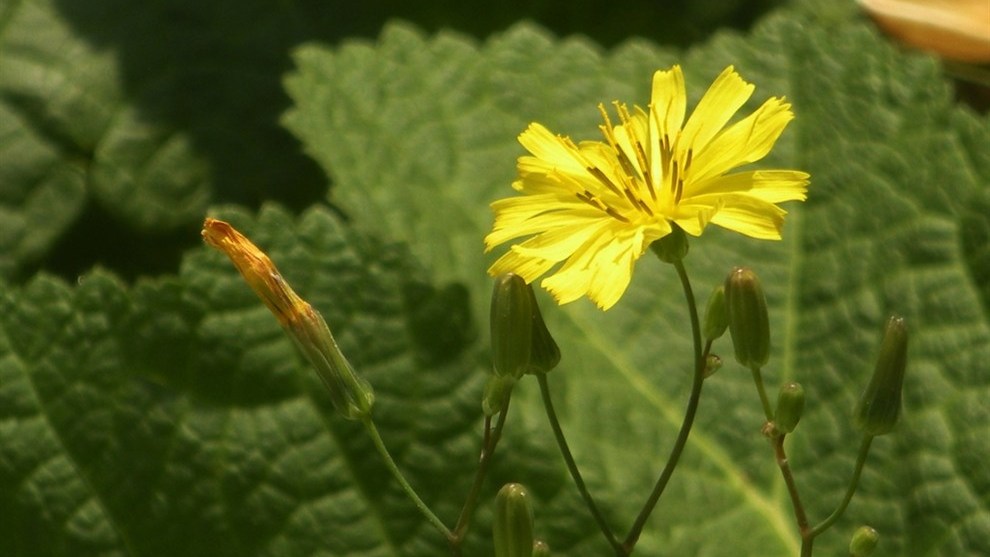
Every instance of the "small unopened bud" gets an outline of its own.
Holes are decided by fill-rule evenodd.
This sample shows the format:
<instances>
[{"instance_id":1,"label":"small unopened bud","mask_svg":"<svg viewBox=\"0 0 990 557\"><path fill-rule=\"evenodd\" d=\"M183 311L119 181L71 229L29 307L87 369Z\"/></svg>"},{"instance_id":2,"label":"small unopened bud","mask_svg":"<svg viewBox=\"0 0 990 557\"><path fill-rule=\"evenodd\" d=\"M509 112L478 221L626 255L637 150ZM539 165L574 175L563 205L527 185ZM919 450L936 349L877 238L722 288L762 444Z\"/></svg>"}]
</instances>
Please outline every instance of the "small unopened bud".
<instances>
[{"instance_id":1,"label":"small unopened bud","mask_svg":"<svg viewBox=\"0 0 990 557\"><path fill-rule=\"evenodd\" d=\"M683 260L689 250L689 243L686 233L678 225L671 223L672 229L671 233L655 241L650 245L650 249L658 256L660 260L668 263L672 263Z\"/></svg>"},{"instance_id":2,"label":"small unopened bud","mask_svg":"<svg viewBox=\"0 0 990 557\"><path fill-rule=\"evenodd\" d=\"M803 388L798 382L790 382L783 385L779 392L774 421L776 429L779 433L787 434L793 432L801 417L805 402L805 393Z\"/></svg>"},{"instance_id":3,"label":"small unopened bud","mask_svg":"<svg viewBox=\"0 0 990 557\"><path fill-rule=\"evenodd\" d=\"M490 375L483 394L482 405L483 412L485 416L493 416L501 412L504 408L515 383L515 378L512 376L504 376Z\"/></svg>"},{"instance_id":4,"label":"small unopened bud","mask_svg":"<svg viewBox=\"0 0 990 557\"><path fill-rule=\"evenodd\" d=\"M849 546L849 551L850 557L870 557L873 553L879 541L879 534L874 528L864 525L857 529L851 538Z\"/></svg>"},{"instance_id":5,"label":"small unopened bud","mask_svg":"<svg viewBox=\"0 0 990 557\"><path fill-rule=\"evenodd\" d=\"M520 484L510 483L502 487L496 496L493 529L493 537L495 552L495 557L532 557L534 548L533 525L533 516L528 491Z\"/></svg>"},{"instance_id":6,"label":"small unopened bud","mask_svg":"<svg viewBox=\"0 0 990 557\"><path fill-rule=\"evenodd\" d=\"M518 379L525 373L547 373L559 363L561 355L558 347L548 330L542 317L533 289L518 275L507 273L496 278L492 297L490 318L494 372L499 376L511 376Z\"/></svg>"},{"instance_id":7,"label":"small unopened bud","mask_svg":"<svg viewBox=\"0 0 990 557\"><path fill-rule=\"evenodd\" d=\"M855 419L857 426L869 435L881 435L890 432L898 420L901 404L901 395L907 360L907 351L908 333L905 321L902 317L894 315L890 317L887 323L873 375L855 410Z\"/></svg>"},{"instance_id":8,"label":"small unopened bud","mask_svg":"<svg viewBox=\"0 0 990 557\"><path fill-rule=\"evenodd\" d=\"M714 354L709 354L706 358L704 374L704 377L707 378L711 376L715 373L722 367L723 363L722 359L718 355Z\"/></svg>"},{"instance_id":9,"label":"small unopened bud","mask_svg":"<svg viewBox=\"0 0 990 557\"><path fill-rule=\"evenodd\" d=\"M765 297L759 279L751 269L737 267L729 274L725 284L725 294L729 325L737 361L747 367L762 367L769 360L770 339L768 315Z\"/></svg>"},{"instance_id":10,"label":"small unopened bud","mask_svg":"<svg viewBox=\"0 0 990 557\"><path fill-rule=\"evenodd\" d=\"M527 284L527 288L531 301L533 319L532 324L532 344L530 356L530 363L527 373L534 374L545 373L555 368L560 362L561 354L558 346L546 326L531 286Z\"/></svg>"},{"instance_id":11,"label":"small unopened bud","mask_svg":"<svg viewBox=\"0 0 990 557\"><path fill-rule=\"evenodd\" d=\"M340 350L324 319L311 305L300 298L284 280L269 258L243 235L226 222L207 217L201 234L207 243L225 253L231 260L249 285L272 312L298 348L309 361L328 390L336 412L349 419L363 419L369 417L374 400L374 394L369 384L362 378L358 376Z\"/></svg>"},{"instance_id":12,"label":"small unopened bud","mask_svg":"<svg viewBox=\"0 0 990 557\"><path fill-rule=\"evenodd\" d=\"M534 543L532 554L532 557L551 557L551 552L549 547L543 540L539 540Z\"/></svg>"},{"instance_id":13,"label":"small unopened bud","mask_svg":"<svg viewBox=\"0 0 990 557\"><path fill-rule=\"evenodd\" d=\"M703 337L708 341L713 341L721 337L724 333L729 325L725 297L724 286L720 285L714 289L707 302L703 327Z\"/></svg>"},{"instance_id":14,"label":"small unopened bud","mask_svg":"<svg viewBox=\"0 0 990 557\"><path fill-rule=\"evenodd\" d=\"M528 369L532 349L533 299L528 286L520 276L510 273L506 273L496 278L492 296L490 317L492 352L494 371L497 376L511 376L518 379Z\"/></svg>"}]
</instances>

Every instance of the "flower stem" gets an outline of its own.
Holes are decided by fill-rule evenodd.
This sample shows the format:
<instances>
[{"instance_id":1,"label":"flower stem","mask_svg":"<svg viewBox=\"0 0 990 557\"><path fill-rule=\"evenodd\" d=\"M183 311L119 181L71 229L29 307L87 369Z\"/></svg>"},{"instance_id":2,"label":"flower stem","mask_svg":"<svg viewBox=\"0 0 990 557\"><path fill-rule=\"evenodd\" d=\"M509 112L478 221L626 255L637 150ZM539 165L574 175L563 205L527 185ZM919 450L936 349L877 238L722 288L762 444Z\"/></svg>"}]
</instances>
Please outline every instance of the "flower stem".
<instances>
[{"instance_id":1,"label":"flower stem","mask_svg":"<svg viewBox=\"0 0 990 557\"><path fill-rule=\"evenodd\" d=\"M772 439L777 464L780 470L788 490L792 503L799 531L803 540L809 532L809 525L806 512L800 499L798 489L794 477L789 465L789 461L784 448L784 444L785 434L781 434Z\"/></svg>"},{"instance_id":2,"label":"flower stem","mask_svg":"<svg viewBox=\"0 0 990 557\"><path fill-rule=\"evenodd\" d=\"M428 521L449 541L452 539L453 534L422 500L405 478L395 463L386 447L374 422L370 415L361 420L373 443L389 470L400 485L402 489Z\"/></svg>"},{"instance_id":3,"label":"flower stem","mask_svg":"<svg viewBox=\"0 0 990 557\"><path fill-rule=\"evenodd\" d=\"M630 554L638 540L649 516L659 500L677 464L685 446L691 430L699 404L704 378L706 355L703 353L699 318L696 304L690 281L681 259L672 262L680 279L688 307L692 330L694 349L694 375L689 399L681 427L667 461L650 495L639 514L622 545L626 550L626 554Z\"/></svg>"},{"instance_id":4,"label":"flower stem","mask_svg":"<svg viewBox=\"0 0 990 557\"><path fill-rule=\"evenodd\" d=\"M452 555L457 556L461 554L460 546L466 535L474 512L477 508L480 492L491 463L496 446L500 439L507 415L511 396L511 392L506 398L505 403L500 412L494 428L491 425L491 416L486 416L484 424L484 434L481 452L475 477L453 531L448 537Z\"/></svg>"},{"instance_id":5,"label":"flower stem","mask_svg":"<svg viewBox=\"0 0 990 557\"><path fill-rule=\"evenodd\" d=\"M843 499L840 504L832 514L811 530L809 537L813 538L820 534L832 526L841 516L848 506L858 487L858 484L874 435L865 434L861 442L853 474L846 492Z\"/></svg>"},{"instance_id":6,"label":"flower stem","mask_svg":"<svg viewBox=\"0 0 990 557\"><path fill-rule=\"evenodd\" d=\"M773 420L773 410L766 391L759 366L752 366L751 369L753 378L762 404L766 419L769 422Z\"/></svg>"},{"instance_id":7,"label":"flower stem","mask_svg":"<svg viewBox=\"0 0 990 557\"><path fill-rule=\"evenodd\" d=\"M833 525L841 516L848 506L855 492L874 436L866 433L861 442L853 474L842 501L836 509L823 521L811 529L803 528L801 532L802 542L800 557L812 557L814 539Z\"/></svg>"},{"instance_id":8,"label":"flower stem","mask_svg":"<svg viewBox=\"0 0 990 557\"><path fill-rule=\"evenodd\" d=\"M544 407L560 451L572 478L579 492L598 526L618 557L625 557L627 553L620 544L588 490L570 450L554 409L551 398L546 374L536 374L539 383Z\"/></svg>"}]
</instances>

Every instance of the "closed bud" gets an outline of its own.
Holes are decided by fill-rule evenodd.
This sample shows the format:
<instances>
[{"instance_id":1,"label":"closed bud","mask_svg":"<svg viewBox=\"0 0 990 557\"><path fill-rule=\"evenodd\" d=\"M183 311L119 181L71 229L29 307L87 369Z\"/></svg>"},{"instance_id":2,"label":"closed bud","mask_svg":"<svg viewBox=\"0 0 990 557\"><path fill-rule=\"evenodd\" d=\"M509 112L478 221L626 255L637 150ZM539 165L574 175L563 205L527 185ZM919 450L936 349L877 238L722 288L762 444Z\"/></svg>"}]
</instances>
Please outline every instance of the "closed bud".
<instances>
[{"instance_id":1,"label":"closed bud","mask_svg":"<svg viewBox=\"0 0 990 557\"><path fill-rule=\"evenodd\" d=\"M759 279L751 269L737 267L729 274L725 284L725 294L729 325L737 361L747 367L762 367L769 360L770 339L768 315L766 300Z\"/></svg>"},{"instance_id":2,"label":"closed bud","mask_svg":"<svg viewBox=\"0 0 990 557\"><path fill-rule=\"evenodd\" d=\"M689 250L689 245L687 235L678 225L671 223L672 229L671 233L655 241L650 245L650 249L658 256L660 260L668 263L672 263L683 260Z\"/></svg>"},{"instance_id":3,"label":"closed bud","mask_svg":"<svg viewBox=\"0 0 990 557\"><path fill-rule=\"evenodd\" d=\"M370 416L374 400L374 394L369 384L356 373L339 348L323 317L308 303L300 298L285 281L267 255L228 223L207 217L203 226L202 235L206 243L225 253L231 260L247 283L274 315L298 348L309 361L328 390L336 412L349 419L364 419Z\"/></svg>"},{"instance_id":4,"label":"closed bud","mask_svg":"<svg viewBox=\"0 0 990 557\"><path fill-rule=\"evenodd\" d=\"M502 487L496 496L493 529L493 537L495 552L495 557L532 557L534 548L533 525L533 516L528 491L520 484L510 483Z\"/></svg>"},{"instance_id":5,"label":"closed bud","mask_svg":"<svg viewBox=\"0 0 990 557\"><path fill-rule=\"evenodd\" d=\"M533 340L533 305L535 301L530 288L520 276L510 273L506 273L496 278L492 296L490 317L492 352L494 371L497 376L509 376L519 379L529 366Z\"/></svg>"},{"instance_id":6,"label":"closed bud","mask_svg":"<svg viewBox=\"0 0 990 557\"><path fill-rule=\"evenodd\" d=\"M776 429L779 433L787 434L793 432L801 417L805 402L805 393L803 388L798 382L790 382L783 385L779 392L774 421Z\"/></svg>"},{"instance_id":7,"label":"closed bud","mask_svg":"<svg viewBox=\"0 0 990 557\"><path fill-rule=\"evenodd\" d=\"M879 534L874 528L865 525L858 528L851 538L849 549L850 557L870 557L873 553L879 541Z\"/></svg>"},{"instance_id":8,"label":"closed bud","mask_svg":"<svg viewBox=\"0 0 990 557\"><path fill-rule=\"evenodd\" d=\"M543 541L539 540L534 543L532 557L551 557L551 552L549 546Z\"/></svg>"},{"instance_id":9,"label":"closed bud","mask_svg":"<svg viewBox=\"0 0 990 557\"><path fill-rule=\"evenodd\" d=\"M724 286L720 285L714 289L708 300L706 308L702 334L704 338L709 341L713 341L721 337L728 327L728 315L726 306Z\"/></svg>"},{"instance_id":10,"label":"closed bud","mask_svg":"<svg viewBox=\"0 0 990 557\"><path fill-rule=\"evenodd\" d=\"M526 373L534 374L545 373L557 366L561 358L561 354L558 346L546 326L531 286L527 284L527 290L531 299L532 317L532 341L530 355L530 363Z\"/></svg>"},{"instance_id":11,"label":"closed bud","mask_svg":"<svg viewBox=\"0 0 990 557\"><path fill-rule=\"evenodd\" d=\"M906 324L902 317L894 315L887 322L873 375L855 410L855 419L857 426L867 434L876 436L888 433L894 426L898 420L901 404L901 394L906 367L908 334Z\"/></svg>"},{"instance_id":12,"label":"closed bud","mask_svg":"<svg viewBox=\"0 0 990 557\"><path fill-rule=\"evenodd\" d=\"M714 354L709 354L706 358L704 374L705 379L711 376L715 373L721 368L723 364L722 359L718 355Z\"/></svg>"},{"instance_id":13,"label":"closed bud","mask_svg":"<svg viewBox=\"0 0 990 557\"><path fill-rule=\"evenodd\" d=\"M504 408L515 383L515 378L511 376L504 376L490 375L483 394L482 405L483 412L485 416L493 416L501 412Z\"/></svg>"}]
</instances>

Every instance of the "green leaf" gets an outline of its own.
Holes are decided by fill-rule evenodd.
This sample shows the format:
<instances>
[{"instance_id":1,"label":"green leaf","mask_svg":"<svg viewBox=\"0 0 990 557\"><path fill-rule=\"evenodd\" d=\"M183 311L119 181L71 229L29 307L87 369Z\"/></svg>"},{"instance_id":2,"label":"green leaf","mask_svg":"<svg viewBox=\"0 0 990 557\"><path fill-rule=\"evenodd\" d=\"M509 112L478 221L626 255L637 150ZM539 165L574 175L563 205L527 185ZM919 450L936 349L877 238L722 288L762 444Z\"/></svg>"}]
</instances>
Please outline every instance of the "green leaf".
<instances>
[{"instance_id":1,"label":"green leaf","mask_svg":"<svg viewBox=\"0 0 990 557\"><path fill-rule=\"evenodd\" d=\"M149 235L159 251L165 234L195 228L209 202L236 202L254 205L272 197L300 207L321 197L327 181L275 120L287 101L278 79L286 64L286 51L308 31L301 9L286 6L274 8L265 2L158 2L138 7L125 0L66 2L58 0L15 0L0 7L0 164L0 275L21 278L61 241L81 245L104 232L82 216L96 215L133 235ZM112 246L86 246L102 260L111 259ZM83 224L77 238L64 238L71 226Z\"/></svg>"},{"instance_id":2,"label":"green leaf","mask_svg":"<svg viewBox=\"0 0 990 557\"><path fill-rule=\"evenodd\" d=\"M38 277L23 288L5 290L0 303L0 527L0 553L7 555L341 555L357 550L369 555L438 555L444 540L422 521L391 480L359 425L336 418L326 392L278 325L221 253L202 247L187 257L178 278L141 282L130 289L105 272L91 273L74 288L49 277ZM485 376L470 335L474 316L427 309L450 296L448 288L436 287L410 261L405 250L353 234L325 209L313 209L297 220L270 206L255 220L242 211L229 209L218 212L267 249L296 290L324 313L344 351L377 391L376 421L397 460L423 494L444 516L454 516L470 482L480 423L480 391ZM423 341L413 327L435 331L446 339Z\"/></svg>"},{"instance_id":3,"label":"green leaf","mask_svg":"<svg viewBox=\"0 0 990 557\"><path fill-rule=\"evenodd\" d=\"M751 107L769 95L788 94L798 115L768 165L802 168L814 174L810 201L790 208L784 243L755 243L713 230L695 243L687 262L701 296L735 264L753 265L767 286L775 346L765 375L771 383L799 379L809 392L805 417L787 445L811 517L822 519L838 502L854 462L851 411L869 376L886 312L903 313L913 331L902 424L876 442L857 496L844 519L815 545L821 555L841 554L854 527L867 521L881 532L880 552L889 555L980 555L990 552L989 407L988 247L989 122L955 107L935 62L895 52L843 4L822 2L771 16L746 37L728 33L683 54L637 40L607 52L586 39L558 40L537 27L521 25L482 44L448 33L429 38L407 25L389 27L377 42L301 49L287 87L297 105L285 120L338 185L332 195L349 220L315 208L297 219L278 209L219 211L269 252L293 286L325 314L350 360L376 386L379 427L411 482L446 521L453 522L470 482L479 444L489 282L480 240L492 222L486 203L507 195L520 149L512 139L532 119L577 139L597 136L597 103L618 99L645 104L652 70L683 62L694 101L725 64L732 63L759 88ZM444 543L396 489L357 426L332 417L329 402L280 329L221 254L201 248L189 254L178 276L127 285L107 272L91 272L75 286L43 275L18 288L0 283L0 555L443 555ZM85 2L22 0L0 6L0 276L43 254L90 199L137 225L158 229L201 217L202 192L224 179L229 199L248 200L254 181L295 185L295 147L267 124L243 129L243 114L266 114L281 101L266 77L251 72L278 43L297 19L257 4ZM610 522L624 532L667 454L687 396L690 344L675 276L649 258L637 267L632 288L615 309L603 314L584 301L557 309L541 298L548 324L563 348L563 362L549 377L572 447ZM706 384L696 433L636 553L644 555L796 555L797 537L784 488L759 431L760 408L746 371L727 365ZM488 555L492 486L522 481L534 494L537 534L563 556L599 556L609 552L561 467L532 382L522 380L465 555ZM229 19L217 48L198 31ZM243 76L256 76L269 95L249 95ZM218 91L239 110L213 114ZM162 153L165 166L141 166L149 152ZM239 158L226 147L245 143Z\"/></svg>"},{"instance_id":4,"label":"green leaf","mask_svg":"<svg viewBox=\"0 0 990 557\"><path fill-rule=\"evenodd\" d=\"M841 500L858 444L849 415L870 374L882 324L890 311L905 315L912 330L904 419L893 435L876 442L856 500L838 526L815 544L821 554L840 554L856 524L869 523L882 532L881 548L890 555L974 555L990 552L990 480L980 463L987 455L988 414L990 339L986 249L989 122L953 105L949 88L932 59L897 52L846 7L806 3L764 20L748 37L727 33L681 55L635 40L606 53L582 39L557 40L531 25L519 25L481 45L447 33L428 38L406 25L391 25L374 45L357 41L334 49L313 43L296 52L297 69L285 83L296 104L284 120L336 182L332 197L358 227L403 243L440 279L461 282L471 292L475 315L482 315L487 285L481 239L492 223L486 204L507 195L521 148L511 140L531 120L578 140L598 137L596 104L616 99L646 105L651 71L682 62L694 101L723 67L731 63L758 88L750 108L771 95L786 94L798 116L765 165L808 170L813 176L807 204L791 205L783 243L759 243L714 230L697 241L687 261L699 292L706 292L735 264L748 264L763 278L771 308L774 349L765 375L771 384L799 379L809 392L805 422L788 444L803 498L813 519L822 520ZM648 258L638 264L631 289L615 309L603 314L584 301L545 312L564 355L553 378L576 457L611 521L621 531L630 524L666 455L681 418L688 389L690 342L674 273ZM760 408L748 374L728 366L707 385L699 420L684 460L639 546L645 555L796 555L799 541L784 486L760 435ZM563 515L566 508L553 502L537 514L552 547L568 555L600 555L608 550L590 521ZM533 388L519 392L512 417L547 439Z\"/></svg>"}]
</instances>

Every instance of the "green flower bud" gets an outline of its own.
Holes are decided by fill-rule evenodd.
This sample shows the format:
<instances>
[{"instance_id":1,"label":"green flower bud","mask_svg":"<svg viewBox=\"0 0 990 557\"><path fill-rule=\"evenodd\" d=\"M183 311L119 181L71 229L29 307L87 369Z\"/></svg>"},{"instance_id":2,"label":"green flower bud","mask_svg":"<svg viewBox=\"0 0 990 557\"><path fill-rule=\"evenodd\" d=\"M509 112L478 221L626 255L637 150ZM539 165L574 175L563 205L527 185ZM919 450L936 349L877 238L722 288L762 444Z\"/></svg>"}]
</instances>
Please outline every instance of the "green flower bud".
<instances>
[{"instance_id":1,"label":"green flower bud","mask_svg":"<svg viewBox=\"0 0 990 557\"><path fill-rule=\"evenodd\" d=\"M650 249L663 261L667 263L673 263L677 261L681 261L687 254L689 250L689 245L687 235L678 225L671 223L672 229L671 233L655 241L650 245Z\"/></svg>"},{"instance_id":2,"label":"green flower bud","mask_svg":"<svg viewBox=\"0 0 990 557\"><path fill-rule=\"evenodd\" d=\"M550 547L544 542L539 540L534 543L532 554L532 557L551 557Z\"/></svg>"},{"instance_id":3,"label":"green flower bud","mask_svg":"<svg viewBox=\"0 0 990 557\"><path fill-rule=\"evenodd\" d=\"M725 294L729 325L737 361L747 367L762 367L769 359L770 340L769 325L766 301L758 277L751 269L737 267L729 274L725 284Z\"/></svg>"},{"instance_id":4,"label":"green flower bud","mask_svg":"<svg viewBox=\"0 0 990 557\"><path fill-rule=\"evenodd\" d=\"M534 548L533 525L533 515L529 499L529 494L521 484L510 483L502 487L495 498L495 510L493 526L493 537L495 552L495 557L532 557Z\"/></svg>"},{"instance_id":5,"label":"green flower bud","mask_svg":"<svg viewBox=\"0 0 990 557\"><path fill-rule=\"evenodd\" d=\"M703 336L706 340L711 341L718 339L723 335L728 326L728 314L726 306L724 286L720 285L714 289L708 300L705 315L703 327Z\"/></svg>"},{"instance_id":6,"label":"green flower bud","mask_svg":"<svg viewBox=\"0 0 990 557\"><path fill-rule=\"evenodd\" d=\"M532 314L532 341L529 366L526 373L532 374L545 373L556 367L561 359L561 354L558 346L546 326L531 286L527 284L527 288L531 300Z\"/></svg>"},{"instance_id":7,"label":"green flower bud","mask_svg":"<svg viewBox=\"0 0 990 557\"><path fill-rule=\"evenodd\" d=\"M515 378L511 376L503 376L491 375L485 387L482 402L482 408L485 416L492 416L500 413L505 406L507 400L515 384Z\"/></svg>"},{"instance_id":8,"label":"green flower bud","mask_svg":"<svg viewBox=\"0 0 990 557\"><path fill-rule=\"evenodd\" d=\"M858 528L851 538L849 549L850 557L868 557L873 554L879 540L879 534L874 528L865 525Z\"/></svg>"},{"instance_id":9,"label":"green flower bud","mask_svg":"<svg viewBox=\"0 0 990 557\"><path fill-rule=\"evenodd\" d=\"M902 317L894 315L888 319L873 375L855 410L855 419L857 426L869 435L881 435L890 432L898 420L901 404L901 393L906 366L908 334L905 322Z\"/></svg>"},{"instance_id":10,"label":"green flower bud","mask_svg":"<svg viewBox=\"0 0 990 557\"><path fill-rule=\"evenodd\" d=\"M533 305L535 300L530 288L520 276L510 273L506 273L496 278L491 303L490 323L491 329L492 355L495 375L500 376L511 376L518 379L526 372L530 365L533 339Z\"/></svg>"},{"instance_id":11,"label":"green flower bud","mask_svg":"<svg viewBox=\"0 0 990 557\"><path fill-rule=\"evenodd\" d=\"M704 373L704 377L707 378L711 376L721 368L723 364L722 359L717 355L713 354L709 354L706 358L705 368Z\"/></svg>"},{"instance_id":12,"label":"green flower bud","mask_svg":"<svg viewBox=\"0 0 990 557\"><path fill-rule=\"evenodd\" d=\"M783 385L779 392L774 420L777 431L785 434L790 433L794 430L800 419L802 414L805 402L805 393L803 388L798 382L790 382Z\"/></svg>"}]
</instances>

